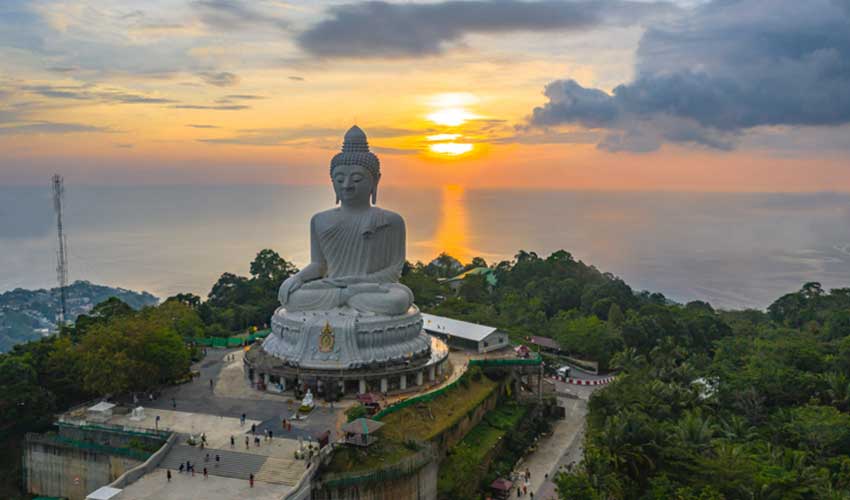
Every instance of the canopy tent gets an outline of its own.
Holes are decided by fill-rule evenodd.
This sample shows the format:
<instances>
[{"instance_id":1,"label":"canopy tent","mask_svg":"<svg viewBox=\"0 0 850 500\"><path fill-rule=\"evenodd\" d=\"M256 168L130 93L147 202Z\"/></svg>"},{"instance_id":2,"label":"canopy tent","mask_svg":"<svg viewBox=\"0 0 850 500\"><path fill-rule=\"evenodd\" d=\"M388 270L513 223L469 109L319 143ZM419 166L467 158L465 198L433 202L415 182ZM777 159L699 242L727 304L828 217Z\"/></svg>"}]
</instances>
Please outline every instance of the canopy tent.
<instances>
[{"instance_id":1,"label":"canopy tent","mask_svg":"<svg viewBox=\"0 0 850 500\"><path fill-rule=\"evenodd\" d=\"M342 426L342 430L346 433L346 443L361 446L368 446L374 443L378 439L373 434L385 425L378 421L360 417Z\"/></svg>"}]
</instances>

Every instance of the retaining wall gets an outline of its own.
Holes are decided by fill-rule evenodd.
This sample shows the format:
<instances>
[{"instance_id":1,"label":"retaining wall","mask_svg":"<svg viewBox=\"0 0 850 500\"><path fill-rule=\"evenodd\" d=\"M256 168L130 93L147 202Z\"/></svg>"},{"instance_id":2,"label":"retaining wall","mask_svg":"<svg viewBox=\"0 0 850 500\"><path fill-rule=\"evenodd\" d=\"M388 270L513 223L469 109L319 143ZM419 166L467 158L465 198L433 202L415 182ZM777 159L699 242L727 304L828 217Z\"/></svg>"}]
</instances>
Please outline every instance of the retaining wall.
<instances>
[{"instance_id":1,"label":"retaining wall","mask_svg":"<svg viewBox=\"0 0 850 500\"><path fill-rule=\"evenodd\" d=\"M28 434L25 441L23 458L27 491L37 495L59 497L64 497L70 500L83 500L88 493L113 481L128 470L143 462L129 457L111 455L93 450L82 449L54 440L49 437Z\"/></svg>"},{"instance_id":2,"label":"retaining wall","mask_svg":"<svg viewBox=\"0 0 850 500\"><path fill-rule=\"evenodd\" d=\"M151 472L157 467L164 457L177 441L178 437L177 433L172 433L162 447L144 462L125 472L109 485L114 488L122 489L136 481L147 473Z\"/></svg>"}]
</instances>

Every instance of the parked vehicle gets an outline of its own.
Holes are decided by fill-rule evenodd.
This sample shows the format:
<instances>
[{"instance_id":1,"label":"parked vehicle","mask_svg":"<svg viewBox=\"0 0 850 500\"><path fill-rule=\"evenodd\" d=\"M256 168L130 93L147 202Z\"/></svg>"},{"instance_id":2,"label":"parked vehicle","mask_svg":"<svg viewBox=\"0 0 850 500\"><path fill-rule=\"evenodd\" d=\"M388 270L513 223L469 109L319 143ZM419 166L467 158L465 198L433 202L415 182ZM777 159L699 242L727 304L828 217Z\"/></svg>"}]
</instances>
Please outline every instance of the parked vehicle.
<instances>
[{"instance_id":1,"label":"parked vehicle","mask_svg":"<svg viewBox=\"0 0 850 500\"><path fill-rule=\"evenodd\" d=\"M571 368L572 367L568 366L564 365L564 366L559 367L556 372L559 377L563 378L567 378L570 376Z\"/></svg>"}]
</instances>

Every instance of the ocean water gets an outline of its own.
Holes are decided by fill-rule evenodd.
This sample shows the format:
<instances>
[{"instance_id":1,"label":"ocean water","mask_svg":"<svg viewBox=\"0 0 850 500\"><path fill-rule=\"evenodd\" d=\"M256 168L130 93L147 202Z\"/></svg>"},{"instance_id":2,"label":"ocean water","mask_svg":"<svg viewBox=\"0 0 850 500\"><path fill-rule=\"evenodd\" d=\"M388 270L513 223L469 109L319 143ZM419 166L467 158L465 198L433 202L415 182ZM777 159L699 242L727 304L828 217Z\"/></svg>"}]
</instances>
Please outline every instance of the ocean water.
<instances>
[{"instance_id":1,"label":"ocean water","mask_svg":"<svg viewBox=\"0 0 850 500\"><path fill-rule=\"evenodd\" d=\"M400 212L407 221L408 259L427 261L444 250L466 261L478 255L490 262L511 258L520 248L543 255L562 248L599 269L619 276L636 289L658 291L677 301L700 299L722 308L763 307L807 281L820 281L826 288L850 286L850 194L735 194L481 190L448 186L424 189L381 188L379 205ZM308 262L309 215L332 205L334 199L329 186L97 187L66 184L65 223L68 236L70 278L150 292L162 298L184 291L205 296L221 272L248 274L248 264L260 249L272 248L301 267ZM0 289L54 287L57 244L50 186L39 187L0 187Z\"/></svg>"}]
</instances>

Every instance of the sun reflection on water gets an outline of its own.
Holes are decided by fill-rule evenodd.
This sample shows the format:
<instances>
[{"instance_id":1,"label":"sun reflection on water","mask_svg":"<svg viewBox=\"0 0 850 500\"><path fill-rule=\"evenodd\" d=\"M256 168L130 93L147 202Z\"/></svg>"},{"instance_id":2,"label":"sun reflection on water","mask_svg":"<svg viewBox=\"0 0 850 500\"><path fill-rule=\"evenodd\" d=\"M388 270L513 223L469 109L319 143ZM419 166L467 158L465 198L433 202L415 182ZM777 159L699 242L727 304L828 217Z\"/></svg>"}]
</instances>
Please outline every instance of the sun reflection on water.
<instances>
[{"instance_id":1,"label":"sun reflection on water","mask_svg":"<svg viewBox=\"0 0 850 500\"><path fill-rule=\"evenodd\" d=\"M469 229L464 187L457 185L445 185L442 190L441 218L435 235L435 246L437 252L445 252L463 262L469 262L473 256L468 244Z\"/></svg>"}]
</instances>

